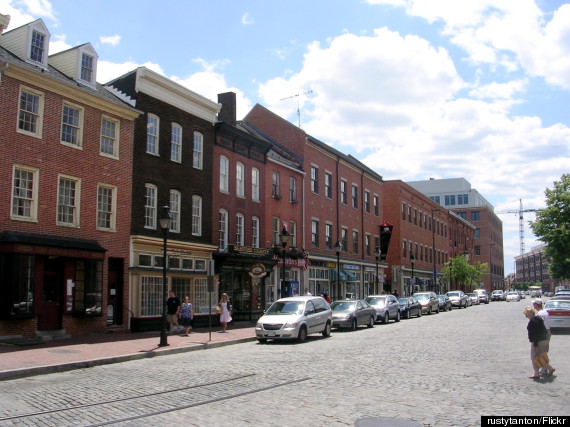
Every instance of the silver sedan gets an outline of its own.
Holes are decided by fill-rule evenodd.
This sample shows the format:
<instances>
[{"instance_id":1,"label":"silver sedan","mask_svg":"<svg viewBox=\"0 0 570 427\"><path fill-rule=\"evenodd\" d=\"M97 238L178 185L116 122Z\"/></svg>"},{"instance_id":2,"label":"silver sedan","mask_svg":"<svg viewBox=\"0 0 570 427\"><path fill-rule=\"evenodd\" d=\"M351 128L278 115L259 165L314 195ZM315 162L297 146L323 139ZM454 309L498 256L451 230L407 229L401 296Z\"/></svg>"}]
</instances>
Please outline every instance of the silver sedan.
<instances>
[{"instance_id":1,"label":"silver sedan","mask_svg":"<svg viewBox=\"0 0 570 427\"><path fill-rule=\"evenodd\" d=\"M376 315L376 310L366 302L361 300L338 300L331 303L331 307L333 319L333 327L342 328L348 328L354 331L360 325L365 325L370 328L374 326Z\"/></svg>"}]
</instances>

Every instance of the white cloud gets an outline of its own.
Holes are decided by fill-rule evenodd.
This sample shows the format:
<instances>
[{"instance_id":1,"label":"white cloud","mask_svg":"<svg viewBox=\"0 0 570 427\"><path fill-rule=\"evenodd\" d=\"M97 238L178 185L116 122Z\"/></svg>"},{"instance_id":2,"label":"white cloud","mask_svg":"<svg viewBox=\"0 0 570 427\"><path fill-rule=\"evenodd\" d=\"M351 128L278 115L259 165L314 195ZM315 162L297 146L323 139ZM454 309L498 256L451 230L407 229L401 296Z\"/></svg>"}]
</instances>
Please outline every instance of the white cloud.
<instances>
[{"instance_id":1,"label":"white cloud","mask_svg":"<svg viewBox=\"0 0 570 427\"><path fill-rule=\"evenodd\" d=\"M104 44L109 44L113 46L114 46L118 45L121 39L121 36L119 35L116 35L112 36L100 36L99 38L101 43Z\"/></svg>"},{"instance_id":2,"label":"white cloud","mask_svg":"<svg viewBox=\"0 0 570 427\"><path fill-rule=\"evenodd\" d=\"M122 63L115 63L99 60L97 70L97 81L104 84L129 72L141 66L146 67L159 74L166 76L164 71L159 64L148 62L142 64L130 61L126 61Z\"/></svg>"},{"instance_id":3,"label":"white cloud","mask_svg":"<svg viewBox=\"0 0 570 427\"><path fill-rule=\"evenodd\" d=\"M250 25L254 24L254 19L249 16L251 15L247 12L243 14L241 19L241 23L245 25Z\"/></svg>"},{"instance_id":4,"label":"white cloud","mask_svg":"<svg viewBox=\"0 0 570 427\"><path fill-rule=\"evenodd\" d=\"M0 0L0 13L10 15L10 20L9 27L5 30L8 31L14 29L40 18L49 18L55 21L55 17L51 3L45 0L21 0L17 1L13 0Z\"/></svg>"},{"instance_id":5,"label":"white cloud","mask_svg":"<svg viewBox=\"0 0 570 427\"><path fill-rule=\"evenodd\" d=\"M62 34L51 35L49 46L49 51L50 55L53 54L64 51L65 50L70 49L72 46L68 44L66 40L66 36Z\"/></svg>"}]
</instances>

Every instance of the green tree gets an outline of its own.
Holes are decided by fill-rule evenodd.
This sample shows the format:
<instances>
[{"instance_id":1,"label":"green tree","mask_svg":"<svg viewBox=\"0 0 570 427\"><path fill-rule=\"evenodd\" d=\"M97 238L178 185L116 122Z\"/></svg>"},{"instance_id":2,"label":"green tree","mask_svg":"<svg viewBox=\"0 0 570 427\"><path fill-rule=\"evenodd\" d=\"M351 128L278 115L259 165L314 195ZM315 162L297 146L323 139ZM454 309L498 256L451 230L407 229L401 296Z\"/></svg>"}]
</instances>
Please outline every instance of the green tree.
<instances>
[{"instance_id":1,"label":"green tree","mask_svg":"<svg viewBox=\"0 0 570 427\"><path fill-rule=\"evenodd\" d=\"M477 262L473 265L470 265L467 258L463 255L459 255L447 261L444 265L441 272L442 278L448 283L458 289L460 284L465 285L465 290L471 290L477 288L481 282L482 277L488 270L488 264L479 262Z\"/></svg>"},{"instance_id":2,"label":"green tree","mask_svg":"<svg viewBox=\"0 0 570 427\"><path fill-rule=\"evenodd\" d=\"M539 240L547 244L545 248L545 254L550 258L549 271L549 275L555 279L562 280L570 278L570 174L563 174L560 181L554 181L554 188L545 190L547 208L537 211L536 220L530 223L532 230Z\"/></svg>"}]
</instances>

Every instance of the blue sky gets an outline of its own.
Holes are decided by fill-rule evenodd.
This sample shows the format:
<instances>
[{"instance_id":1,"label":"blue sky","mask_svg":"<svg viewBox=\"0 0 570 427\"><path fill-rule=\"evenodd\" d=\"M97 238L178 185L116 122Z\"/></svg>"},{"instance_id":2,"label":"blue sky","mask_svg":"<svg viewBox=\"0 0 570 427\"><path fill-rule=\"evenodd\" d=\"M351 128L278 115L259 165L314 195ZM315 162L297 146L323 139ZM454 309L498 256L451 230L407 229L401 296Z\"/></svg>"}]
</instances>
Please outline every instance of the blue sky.
<instances>
[{"instance_id":1,"label":"blue sky","mask_svg":"<svg viewBox=\"0 0 570 427\"><path fill-rule=\"evenodd\" d=\"M9 30L41 17L51 32L50 54L89 41L99 54L98 79L102 84L142 64L215 101L217 94L231 90L238 94L238 118L242 118L257 102L296 124L300 123L306 132L346 153L356 156L387 179L413 180L464 177L500 211L518 209L521 198L525 209L544 207L544 190L570 168L570 2L551 0L244 0L197 1L100 0L0 0L0 13L12 15ZM514 271L514 256L519 254L518 214L502 214L506 273ZM524 224L527 251L537 243L528 224ZM534 220L534 214L527 213L524 221Z\"/></svg>"}]
</instances>

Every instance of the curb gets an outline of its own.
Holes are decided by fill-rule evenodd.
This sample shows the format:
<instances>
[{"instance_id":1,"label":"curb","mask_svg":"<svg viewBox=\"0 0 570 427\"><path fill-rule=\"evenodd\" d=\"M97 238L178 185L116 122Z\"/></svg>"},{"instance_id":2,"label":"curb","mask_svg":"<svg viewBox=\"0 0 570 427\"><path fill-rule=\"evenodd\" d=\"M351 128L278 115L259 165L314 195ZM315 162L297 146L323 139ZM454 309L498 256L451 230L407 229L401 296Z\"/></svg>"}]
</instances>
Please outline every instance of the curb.
<instances>
[{"instance_id":1,"label":"curb","mask_svg":"<svg viewBox=\"0 0 570 427\"><path fill-rule=\"evenodd\" d=\"M256 337L246 337L227 341L198 343L189 346L146 351L138 353L120 356L115 356L67 363L56 365L50 365L27 368L23 368L7 371L0 371L0 381L16 379L45 374L65 372L78 369L81 369L104 365L144 359L160 356L171 355L192 351L212 349L229 345L243 343L256 340Z\"/></svg>"}]
</instances>

